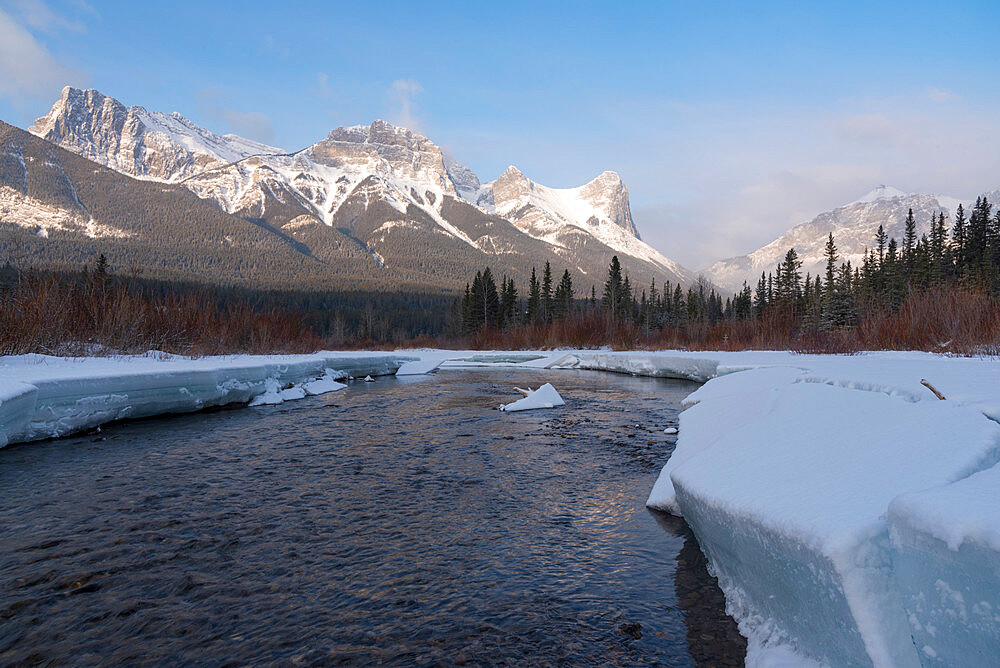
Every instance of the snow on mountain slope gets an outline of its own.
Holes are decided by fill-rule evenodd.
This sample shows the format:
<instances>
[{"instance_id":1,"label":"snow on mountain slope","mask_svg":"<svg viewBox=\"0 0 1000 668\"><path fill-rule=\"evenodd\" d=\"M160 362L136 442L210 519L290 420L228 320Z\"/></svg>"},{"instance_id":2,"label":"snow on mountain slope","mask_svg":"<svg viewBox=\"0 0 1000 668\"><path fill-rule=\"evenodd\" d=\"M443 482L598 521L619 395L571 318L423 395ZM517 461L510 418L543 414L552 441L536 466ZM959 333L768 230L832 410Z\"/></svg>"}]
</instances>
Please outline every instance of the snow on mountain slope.
<instances>
[{"instance_id":1,"label":"snow on mountain slope","mask_svg":"<svg viewBox=\"0 0 1000 668\"><path fill-rule=\"evenodd\" d=\"M66 87L50 111L29 129L32 133L91 160L136 178L182 184L202 198L214 200L226 212L279 227L295 222L300 229L309 217L350 234L373 255L372 238L354 235L354 224L369 207L379 202L381 233L406 228L414 232L427 227L487 255L510 254L512 240L522 233L547 245L544 252L585 273L607 266L609 250L635 262L642 272L689 284L696 276L643 242L630 214L628 190L617 174L608 171L579 188L553 189L531 182L513 167L492 183L482 184L476 174L444 153L438 145L419 133L377 119L369 125L338 127L320 141L294 153L232 135L217 135L176 113L166 114L124 104L99 92ZM448 197L474 206L479 212L457 221L445 214ZM514 226L506 232L490 232L496 214ZM341 210L350 201L349 211Z\"/></svg>"},{"instance_id":2,"label":"snow on mountain slope","mask_svg":"<svg viewBox=\"0 0 1000 668\"><path fill-rule=\"evenodd\" d=\"M280 149L232 135L218 135L198 126L177 113L150 112L139 106L126 107L120 102L97 91L65 87L49 114L36 120L28 131L101 164L134 177L171 182L178 181L215 167L256 154L281 153Z\"/></svg>"},{"instance_id":3,"label":"snow on mountain slope","mask_svg":"<svg viewBox=\"0 0 1000 668\"><path fill-rule=\"evenodd\" d=\"M753 286L763 273L772 272L788 250L794 247L803 263L802 273L819 274L825 269L824 249L829 234L833 233L841 262L850 261L853 266L860 266L866 250L873 247L876 231L881 224L888 237L902 241L908 211L912 209L915 217L917 236L929 233L932 218L943 212L950 222L961 200L951 197L917 193L906 193L890 186L880 185L854 202L820 214L811 221L794 227L772 242L746 255L720 260L704 271L706 276L717 285L732 291L740 289L744 280ZM990 198L1000 200L1000 191L990 194ZM968 211L970 202L962 202Z\"/></svg>"},{"instance_id":4,"label":"snow on mountain slope","mask_svg":"<svg viewBox=\"0 0 1000 668\"><path fill-rule=\"evenodd\" d=\"M511 165L500 177L483 187L489 191L476 193L478 200L490 202L498 214L507 218L528 235L563 248L573 247L573 237L581 231L619 252L656 264L681 277L686 283L695 279L693 274L643 242L631 217L628 190L617 173L606 171L585 185L576 188L556 189L533 182L515 167Z\"/></svg>"}]
</instances>

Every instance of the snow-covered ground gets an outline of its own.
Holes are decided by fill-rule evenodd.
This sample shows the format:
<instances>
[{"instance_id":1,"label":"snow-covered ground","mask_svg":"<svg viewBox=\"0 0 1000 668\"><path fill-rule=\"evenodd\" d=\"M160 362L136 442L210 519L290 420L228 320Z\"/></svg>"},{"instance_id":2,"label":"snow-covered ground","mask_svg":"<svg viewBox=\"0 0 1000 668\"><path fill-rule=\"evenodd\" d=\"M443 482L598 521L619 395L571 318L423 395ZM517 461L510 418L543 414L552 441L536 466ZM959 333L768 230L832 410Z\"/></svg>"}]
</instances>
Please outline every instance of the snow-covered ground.
<instances>
[{"instance_id":1,"label":"snow-covered ground","mask_svg":"<svg viewBox=\"0 0 1000 668\"><path fill-rule=\"evenodd\" d=\"M727 598L727 607L749 640L748 665L986 665L1000 658L1000 466L1000 358L955 358L921 353L870 353L847 356L800 355L784 352L688 352L526 351L506 352L411 350L391 353L322 353L307 356L225 357L190 360L165 356L71 359L31 356L0 358L0 443L58 436L119 418L185 411L231 402L271 403L338 388L343 376L420 373L470 366L552 369L551 382L558 388L558 369L592 369L706 382L686 399L676 444L646 503L683 516L692 527ZM921 381L926 380L947 399L941 402Z\"/></svg>"}]
</instances>

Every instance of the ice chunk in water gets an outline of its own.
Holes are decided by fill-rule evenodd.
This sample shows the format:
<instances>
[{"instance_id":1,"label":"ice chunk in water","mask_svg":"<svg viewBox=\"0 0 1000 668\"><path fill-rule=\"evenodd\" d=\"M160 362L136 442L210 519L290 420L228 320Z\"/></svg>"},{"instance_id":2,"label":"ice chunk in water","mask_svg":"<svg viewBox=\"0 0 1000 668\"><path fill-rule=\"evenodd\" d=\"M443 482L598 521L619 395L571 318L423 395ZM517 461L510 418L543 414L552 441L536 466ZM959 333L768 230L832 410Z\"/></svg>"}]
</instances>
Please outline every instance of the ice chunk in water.
<instances>
[{"instance_id":1,"label":"ice chunk in water","mask_svg":"<svg viewBox=\"0 0 1000 668\"><path fill-rule=\"evenodd\" d=\"M500 406L500 411L517 411L547 408L564 405L565 402L556 390L550 383L546 383L536 390L518 390L527 395L523 398L514 402Z\"/></svg>"}]
</instances>

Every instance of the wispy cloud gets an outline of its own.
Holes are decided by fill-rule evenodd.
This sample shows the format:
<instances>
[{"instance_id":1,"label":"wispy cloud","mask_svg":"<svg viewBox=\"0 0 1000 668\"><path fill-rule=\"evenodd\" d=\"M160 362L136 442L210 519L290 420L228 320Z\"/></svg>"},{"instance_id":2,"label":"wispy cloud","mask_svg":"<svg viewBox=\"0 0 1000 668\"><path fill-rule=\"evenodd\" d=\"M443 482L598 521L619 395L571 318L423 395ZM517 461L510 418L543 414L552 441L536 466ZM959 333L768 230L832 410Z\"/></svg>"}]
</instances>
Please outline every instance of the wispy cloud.
<instances>
[{"instance_id":1,"label":"wispy cloud","mask_svg":"<svg viewBox=\"0 0 1000 668\"><path fill-rule=\"evenodd\" d=\"M269 118L266 114L259 112L240 112L233 110L227 110L223 112L223 117L236 134L267 143L274 141L275 132Z\"/></svg>"},{"instance_id":2,"label":"wispy cloud","mask_svg":"<svg viewBox=\"0 0 1000 668\"><path fill-rule=\"evenodd\" d=\"M33 25L37 28L55 29L58 20L50 13L46 15L47 7L38 3L43 9L34 8L37 12L31 15L31 23L26 19L17 20L14 16L0 9L0 95L20 106L29 100L52 97L66 84L81 83L89 78L79 71L64 65L25 25Z\"/></svg>"},{"instance_id":3,"label":"wispy cloud","mask_svg":"<svg viewBox=\"0 0 1000 668\"><path fill-rule=\"evenodd\" d=\"M416 114L417 106L415 98L424 90L416 79L398 79L392 82L389 92L396 107L392 121L398 125L415 130L419 129L420 124Z\"/></svg>"},{"instance_id":4,"label":"wispy cloud","mask_svg":"<svg viewBox=\"0 0 1000 668\"><path fill-rule=\"evenodd\" d=\"M262 112L242 112L231 108L227 97L220 89L213 87L200 89L195 95L204 113L225 125L227 130L244 137L267 143L273 142L275 134L270 118Z\"/></svg>"},{"instance_id":5,"label":"wispy cloud","mask_svg":"<svg viewBox=\"0 0 1000 668\"><path fill-rule=\"evenodd\" d=\"M906 139L903 131L895 121L885 114L881 113L864 113L860 114L852 114L833 120L833 131L842 139L849 142L854 142L869 146L876 145L887 147L897 146Z\"/></svg>"},{"instance_id":6,"label":"wispy cloud","mask_svg":"<svg viewBox=\"0 0 1000 668\"><path fill-rule=\"evenodd\" d=\"M316 85L311 90L316 97L323 99L329 98L331 94L331 88L329 82L329 76L324 72L318 72L316 76Z\"/></svg>"},{"instance_id":7,"label":"wispy cloud","mask_svg":"<svg viewBox=\"0 0 1000 668\"><path fill-rule=\"evenodd\" d=\"M951 91L937 87L931 86L926 91L928 97L933 101L939 103L945 103L959 100L961 97Z\"/></svg>"},{"instance_id":8,"label":"wispy cloud","mask_svg":"<svg viewBox=\"0 0 1000 668\"><path fill-rule=\"evenodd\" d=\"M8 4L13 15L17 17L26 27L49 34L56 34L63 31L81 33L86 31L86 23L78 17L71 17L54 11L43 0L11 0ZM78 9L83 9L89 14L96 14L92 8L84 2Z\"/></svg>"}]
</instances>

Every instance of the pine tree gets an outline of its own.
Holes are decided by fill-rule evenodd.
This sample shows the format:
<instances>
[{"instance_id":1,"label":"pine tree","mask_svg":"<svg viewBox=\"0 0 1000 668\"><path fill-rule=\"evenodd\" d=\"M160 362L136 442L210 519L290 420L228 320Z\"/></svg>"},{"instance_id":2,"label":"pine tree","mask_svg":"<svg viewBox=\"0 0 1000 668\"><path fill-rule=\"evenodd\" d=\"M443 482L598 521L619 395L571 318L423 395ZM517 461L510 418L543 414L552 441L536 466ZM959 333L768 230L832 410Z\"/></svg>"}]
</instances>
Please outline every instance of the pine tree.
<instances>
[{"instance_id":1,"label":"pine tree","mask_svg":"<svg viewBox=\"0 0 1000 668\"><path fill-rule=\"evenodd\" d=\"M619 317L628 320L634 319L635 301L629 276L626 274L622 283L622 288L619 300Z\"/></svg>"},{"instance_id":2,"label":"pine tree","mask_svg":"<svg viewBox=\"0 0 1000 668\"><path fill-rule=\"evenodd\" d=\"M824 253L826 260L825 283L823 287L823 301L821 311L824 327L828 328L835 325L835 306L836 296L837 262L838 256L834 238L831 231L826 244Z\"/></svg>"},{"instance_id":3,"label":"pine tree","mask_svg":"<svg viewBox=\"0 0 1000 668\"><path fill-rule=\"evenodd\" d=\"M555 318L564 318L570 313L572 308L573 294L572 280L568 270L564 270L564 273L559 284L556 289L555 293L554 314Z\"/></svg>"},{"instance_id":4,"label":"pine tree","mask_svg":"<svg viewBox=\"0 0 1000 668\"><path fill-rule=\"evenodd\" d=\"M935 284L939 284L944 280L947 270L947 249L948 233L945 216L943 212L939 212L938 218L932 222L932 230L930 240L931 272L930 279Z\"/></svg>"},{"instance_id":5,"label":"pine tree","mask_svg":"<svg viewBox=\"0 0 1000 668\"><path fill-rule=\"evenodd\" d=\"M679 326L683 324L686 311L686 305L683 292L680 284L678 283L675 287L673 294L672 303L673 321L676 326Z\"/></svg>"},{"instance_id":6,"label":"pine tree","mask_svg":"<svg viewBox=\"0 0 1000 668\"><path fill-rule=\"evenodd\" d=\"M621 310L620 302L622 298L623 288L621 267L617 255L612 257L609 267L608 276L605 285L602 299L602 303L605 309L613 316L618 316Z\"/></svg>"},{"instance_id":7,"label":"pine tree","mask_svg":"<svg viewBox=\"0 0 1000 668\"><path fill-rule=\"evenodd\" d=\"M787 251L784 260L778 265L776 284L776 300L782 307L796 309L801 296L801 276L800 271L802 264L793 247Z\"/></svg>"},{"instance_id":8,"label":"pine tree","mask_svg":"<svg viewBox=\"0 0 1000 668\"><path fill-rule=\"evenodd\" d=\"M884 260L887 242L887 235L882 225L880 224L876 234L876 243L878 254L879 267Z\"/></svg>"},{"instance_id":9,"label":"pine tree","mask_svg":"<svg viewBox=\"0 0 1000 668\"><path fill-rule=\"evenodd\" d=\"M529 288L527 308L527 318L529 322L533 324L539 322L541 315L541 288L536 276L535 268L533 266L529 284Z\"/></svg>"},{"instance_id":10,"label":"pine tree","mask_svg":"<svg viewBox=\"0 0 1000 668\"><path fill-rule=\"evenodd\" d=\"M959 277L963 275L967 266L966 245L966 217L963 205L959 204L957 211L952 233L953 243L953 252L955 267L955 275Z\"/></svg>"},{"instance_id":11,"label":"pine tree","mask_svg":"<svg viewBox=\"0 0 1000 668\"><path fill-rule=\"evenodd\" d=\"M767 281L763 271L757 285L754 297L754 316L758 318L762 317L765 310L768 305L767 294Z\"/></svg>"},{"instance_id":12,"label":"pine tree","mask_svg":"<svg viewBox=\"0 0 1000 668\"><path fill-rule=\"evenodd\" d=\"M542 319L547 322L551 322L553 317L553 306L552 302L553 296L553 289L552 284L553 282L550 263L546 261L543 274L541 293L541 307Z\"/></svg>"},{"instance_id":13,"label":"pine tree","mask_svg":"<svg viewBox=\"0 0 1000 668\"><path fill-rule=\"evenodd\" d=\"M905 274L905 278L908 282L911 278L914 266L914 256L916 241L916 227L915 220L912 208L910 208L905 222L905 230L903 239L902 256Z\"/></svg>"},{"instance_id":14,"label":"pine tree","mask_svg":"<svg viewBox=\"0 0 1000 668\"><path fill-rule=\"evenodd\" d=\"M889 243L883 268L884 276L883 300L893 311L900 306L904 298L906 290L901 259L898 255L896 242L893 237Z\"/></svg>"}]
</instances>

